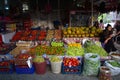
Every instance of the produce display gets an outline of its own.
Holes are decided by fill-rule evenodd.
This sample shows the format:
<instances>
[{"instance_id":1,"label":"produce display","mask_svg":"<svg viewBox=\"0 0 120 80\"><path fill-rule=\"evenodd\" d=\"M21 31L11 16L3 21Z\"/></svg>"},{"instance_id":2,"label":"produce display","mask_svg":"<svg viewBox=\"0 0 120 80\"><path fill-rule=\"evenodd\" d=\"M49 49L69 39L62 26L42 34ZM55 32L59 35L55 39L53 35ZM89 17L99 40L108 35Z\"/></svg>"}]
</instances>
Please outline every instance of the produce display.
<instances>
[{"instance_id":1,"label":"produce display","mask_svg":"<svg viewBox=\"0 0 120 80\"><path fill-rule=\"evenodd\" d=\"M65 29L63 29L63 37L96 37L100 35L98 34L100 34L102 30L100 28L92 27L69 27Z\"/></svg>"},{"instance_id":2,"label":"produce display","mask_svg":"<svg viewBox=\"0 0 120 80\"><path fill-rule=\"evenodd\" d=\"M14 58L15 65L27 65L28 68L28 61L27 63L29 57L34 58L33 60L30 60L32 66L36 64L32 64L32 61L36 63L40 63L45 62L45 65L47 60L50 60L51 64L52 72L56 73L60 73L62 71L63 74L80 74L83 67L83 74L86 75L90 75L97 76L100 66L100 57L104 57L108 56L108 53L100 46L100 42L94 42L98 40L99 33L101 32L101 29L93 27L77 27L71 28L73 27L67 27L69 28L65 28L61 31L62 30L30 30L17 32L14 36L11 41L16 42L17 47L10 52L14 57L15 59ZM108 62L113 66L120 67L120 64L116 62ZM83 45L82 40L86 37L90 39L86 41L85 42ZM0 46L0 50L7 50L7 48L3 46ZM82 68L82 60L79 58L76 57L83 57L84 65ZM47 59L45 59L41 56L46 56L44 55L50 56L50 58L46 57L45 58ZM27 52L27 54L20 54L25 51ZM2 63L0 66L4 64L6 63ZM58 66L60 70L58 71ZM62 56L62 58L59 57ZM63 40L62 38L63 36ZM57 70L58 72L56 72ZM32 46L33 45L35 46Z\"/></svg>"},{"instance_id":3,"label":"produce display","mask_svg":"<svg viewBox=\"0 0 120 80\"><path fill-rule=\"evenodd\" d=\"M98 54L102 57L104 57L108 56L108 54L102 47L97 45L94 43L92 42L94 41L88 40L87 40L84 45L85 54L86 53L94 53Z\"/></svg>"}]
</instances>

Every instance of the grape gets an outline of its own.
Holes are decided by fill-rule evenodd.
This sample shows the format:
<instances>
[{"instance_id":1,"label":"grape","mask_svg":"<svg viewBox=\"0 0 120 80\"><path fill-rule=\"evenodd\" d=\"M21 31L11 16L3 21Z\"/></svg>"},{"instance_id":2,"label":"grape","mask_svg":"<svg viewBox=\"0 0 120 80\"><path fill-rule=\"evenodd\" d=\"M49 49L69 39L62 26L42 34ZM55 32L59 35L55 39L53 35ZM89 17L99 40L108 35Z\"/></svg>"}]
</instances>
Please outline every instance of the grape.
<instances>
[{"instance_id":1,"label":"grape","mask_svg":"<svg viewBox=\"0 0 120 80\"><path fill-rule=\"evenodd\" d=\"M34 62L44 62L45 61L43 57L35 57L33 61Z\"/></svg>"},{"instance_id":2,"label":"grape","mask_svg":"<svg viewBox=\"0 0 120 80\"><path fill-rule=\"evenodd\" d=\"M54 57L51 57L50 61L53 62L60 62L62 60L58 57L56 56L52 56Z\"/></svg>"}]
</instances>

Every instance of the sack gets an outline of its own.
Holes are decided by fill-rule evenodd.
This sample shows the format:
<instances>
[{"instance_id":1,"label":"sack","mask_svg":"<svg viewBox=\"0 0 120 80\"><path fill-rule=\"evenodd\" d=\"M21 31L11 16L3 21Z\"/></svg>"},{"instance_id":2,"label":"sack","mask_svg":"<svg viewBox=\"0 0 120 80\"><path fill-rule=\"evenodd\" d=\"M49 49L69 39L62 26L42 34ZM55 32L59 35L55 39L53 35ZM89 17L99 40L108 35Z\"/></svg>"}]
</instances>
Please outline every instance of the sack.
<instances>
[{"instance_id":1,"label":"sack","mask_svg":"<svg viewBox=\"0 0 120 80\"><path fill-rule=\"evenodd\" d=\"M113 66L108 62L110 61L111 62L115 61L113 60L110 60L106 61L105 62L105 66L106 66L110 69L111 73L112 76L120 74L120 67L117 67Z\"/></svg>"},{"instance_id":2,"label":"sack","mask_svg":"<svg viewBox=\"0 0 120 80\"><path fill-rule=\"evenodd\" d=\"M84 59L84 65L83 74L86 75L93 76L97 76L98 74L99 69L100 65L100 56L96 54L92 53L94 54L90 53L86 53L88 54L85 54Z\"/></svg>"}]
</instances>

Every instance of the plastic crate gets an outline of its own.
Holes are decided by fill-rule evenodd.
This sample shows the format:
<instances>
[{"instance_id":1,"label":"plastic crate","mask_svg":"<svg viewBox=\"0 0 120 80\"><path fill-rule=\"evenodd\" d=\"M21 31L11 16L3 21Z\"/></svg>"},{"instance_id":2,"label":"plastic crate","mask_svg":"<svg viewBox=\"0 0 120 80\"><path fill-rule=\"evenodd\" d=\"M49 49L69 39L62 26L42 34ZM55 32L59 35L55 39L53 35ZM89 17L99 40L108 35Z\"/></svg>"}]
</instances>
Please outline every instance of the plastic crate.
<instances>
[{"instance_id":1,"label":"plastic crate","mask_svg":"<svg viewBox=\"0 0 120 80\"><path fill-rule=\"evenodd\" d=\"M6 67L0 67L0 74L12 74L14 71L14 65L12 63L10 66Z\"/></svg>"},{"instance_id":2,"label":"plastic crate","mask_svg":"<svg viewBox=\"0 0 120 80\"><path fill-rule=\"evenodd\" d=\"M15 65L28 65L27 62L28 59L23 59L15 58L14 61L15 61ZM32 60L30 60L30 61L32 65Z\"/></svg>"},{"instance_id":3,"label":"plastic crate","mask_svg":"<svg viewBox=\"0 0 120 80\"><path fill-rule=\"evenodd\" d=\"M82 64L77 65L79 66L74 66L68 67L70 66L64 66L63 62L62 65L62 72L61 70L62 74L81 74L82 70Z\"/></svg>"},{"instance_id":4,"label":"plastic crate","mask_svg":"<svg viewBox=\"0 0 120 80\"><path fill-rule=\"evenodd\" d=\"M34 66L33 66L30 68L23 68L15 66L16 73L19 74L33 74L35 70Z\"/></svg>"}]
</instances>

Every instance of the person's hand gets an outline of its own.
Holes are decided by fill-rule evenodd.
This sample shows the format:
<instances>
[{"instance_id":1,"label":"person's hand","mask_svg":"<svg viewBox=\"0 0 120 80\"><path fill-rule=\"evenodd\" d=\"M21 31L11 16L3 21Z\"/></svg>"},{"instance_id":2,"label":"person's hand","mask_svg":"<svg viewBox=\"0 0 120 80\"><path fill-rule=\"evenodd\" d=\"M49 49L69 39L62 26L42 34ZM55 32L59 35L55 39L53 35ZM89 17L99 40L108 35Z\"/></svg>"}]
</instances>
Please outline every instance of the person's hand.
<instances>
[{"instance_id":1,"label":"person's hand","mask_svg":"<svg viewBox=\"0 0 120 80\"><path fill-rule=\"evenodd\" d=\"M114 35L110 35L104 42L105 45L113 36Z\"/></svg>"},{"instance_id":2,"label":"person's hand","mask_svg":"<svg viewBox=\"0 0 120 80\"><path fill-rule=\"evenodd\" d=\"M117 35L119 35L120 34L120 30L118 33L117 31Z\"/></svg>"}]
</instances>

